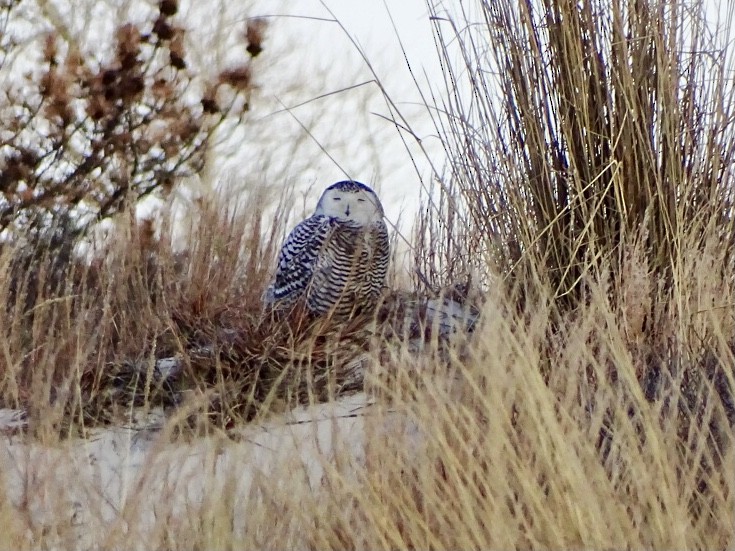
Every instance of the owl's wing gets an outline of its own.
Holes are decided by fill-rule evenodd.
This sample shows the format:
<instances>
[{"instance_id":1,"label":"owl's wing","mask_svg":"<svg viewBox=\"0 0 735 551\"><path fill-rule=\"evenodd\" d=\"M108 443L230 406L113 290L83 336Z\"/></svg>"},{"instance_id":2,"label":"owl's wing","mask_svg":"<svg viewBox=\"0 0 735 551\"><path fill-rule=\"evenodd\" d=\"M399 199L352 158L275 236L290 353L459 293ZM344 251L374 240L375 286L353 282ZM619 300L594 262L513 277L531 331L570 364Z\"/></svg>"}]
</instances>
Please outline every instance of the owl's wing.
<instances>
[{"instance_id":1,"label":"owl's wing","mask_svg":"<svg viewBox=\"0 0 735 551\"><path fill-rule=\"evenodd\" d=\"M317 261L325 243L329 239L334 227L334 219L327 216L317 215L304 220L293 229L285 241L279 254L276 272L274 279L265 296L265 302L271 304L278 302L289 304L295 301L304 293L312 279Z\"/></svg>"},{"instance_id":2,"label":"owl's wing","mask_svg":"<svg viewBox=\"0 0 735 551\"><path fill-rule=\"evenodd\" d=\"M372 233L374 242L371 268L371 291L378 296L385 285L390 257L390 241L387 227L384 221L382 220L373 224Z\"/></svg>"}]
</instances>

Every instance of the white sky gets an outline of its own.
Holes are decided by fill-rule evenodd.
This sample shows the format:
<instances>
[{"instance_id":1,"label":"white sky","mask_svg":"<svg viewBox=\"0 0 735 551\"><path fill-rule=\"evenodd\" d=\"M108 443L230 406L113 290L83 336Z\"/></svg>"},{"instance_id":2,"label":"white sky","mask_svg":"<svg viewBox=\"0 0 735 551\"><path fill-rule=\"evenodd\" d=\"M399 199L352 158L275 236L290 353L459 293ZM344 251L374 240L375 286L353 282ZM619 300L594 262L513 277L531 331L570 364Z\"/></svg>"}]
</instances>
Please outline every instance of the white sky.
<instances>
[{"instance_id":1,"label":"white sky","mask_svg":"<svg viewBox=\"0 0 735 551\"><path fill-rule=\"evenodd\" d=\"M321 189L345 177L335 161L352 177L375 187L383 200L388 218L395 223L403 211L404 222L409 222L417 205L421 179L430 179L431 171L423 155L415 148L413 152L419 165L418 174L393 125L384 118L390 114L377 85L367 84L355 90L344 89L374 79L346 32L362 48L381 82L401 110L412 117L412 124L422 137L428 137L434 130L422 114L426 108L410 105L421 100L412 80L388 13L390 11L412 67L424 86L427 78L441 82L441 74L434 46L428 11L424 0L405 0L388 2L388 8L381 1L327 0L325 4L346 29L334 22L323 4L317 0L256 0L251 15L273 15L273 22L261 63L276 59L276 67L265 67L264 80L274 85L263 85L262 96L273 96L287 106L305 105L270 115L270 121L287 128L286 133L306 134L295 119L299 119L313 135L307 139L312 145L303 147L310 159L309 166L290 175L298 186L313 186L312 207ZM439 153L439 140L428 138L429 145ZM326 111L322 120L313 121L312 112ZM340 91L336 96L308 101L320 95ZM293 58L289 61L278 54L287 50ZM281 111L277 104L266 108L266 112ZM283 81L298 84L293 89ZM258 105L254 103L254 111L258 114ZM320 146L335 160L321 151Z\"/></svg>"}]
</instances>

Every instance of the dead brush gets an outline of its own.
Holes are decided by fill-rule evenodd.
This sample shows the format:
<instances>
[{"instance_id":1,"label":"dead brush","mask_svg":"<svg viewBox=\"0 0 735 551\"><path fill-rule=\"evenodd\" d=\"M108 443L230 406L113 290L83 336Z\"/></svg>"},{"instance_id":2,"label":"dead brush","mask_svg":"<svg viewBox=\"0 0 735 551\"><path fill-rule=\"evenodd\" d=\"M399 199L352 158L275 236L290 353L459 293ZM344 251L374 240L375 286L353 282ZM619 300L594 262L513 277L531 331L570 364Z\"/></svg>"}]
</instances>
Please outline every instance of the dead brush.
<instances>
[{"instance_id":1,"label":"dead brush","mask_svg":"<svg viewBox=\"0 0 735 551\"><path fill-rule=\"evenodd\" d=\"M180 24L177 1L168 0L149 12L152 21L116 21L112 40L98 36L90 47L85 31L75 35L59 20L33 22L33 30L27 30L23 10L16 1L0 5L3 26L3 81L0 105L4 134L0 149L2 201L0 205L0 228L12 235L22 235L25 230L50 225L56 216L70 215L76 219L75 232L80 235L97 221L120 213L129 203L151 195L167 196L181 178L202 172L212 136L221 127L244 120L254 83L250 63L253 52L237 67L222 69L214 76L192 64L186 30ZM242 50L261 51L266 27L261 21L242 37Z\"/></svg>"},{"instance_id":2,"label":"dead brush","mask_svg":"<svg viewBox=\"0 0 735 551\"><path fill-rule=\"evenodd\" d=\"M733 85L731 48L708 25L703 4L669 6L656 2L627 3L552 1L519 3L477 0L468 4L431 4L437 50L444 70L444 94L427 108L449 158L418 225L418 267L442 286L450 273L478 271L485 290L500 294L499 306L486 310L467 354L450 365L465 390L458 396L445 390L458 385L406 383L415 402L400 401L427 434L427 460L384 474L402 452L392 448L358 491L360 512L387 522L363 547L384 545L447 548L490 548L727 547L732 541L732 455L734 411L733 252Z\"/></svg>"},{"instance_id":3,"label":"dead brush","mask_svg":"<svg viewBox=\"0 0 735 551\"><path fill-rule=\"evenodd\" d=\"M554 313L547 331L550 348L567 345L559 336L569 319L583 318L596 299L591 291L601 285L617 315L604 323L626 328L626 340L622 344L635 356L637 381L651 401L662 399L662 384L679 397L691 414L699 408L721 407L702 403L702 387L716 388L731 417L733 370L727 359L735 342L729 312L732 282L733 189L732 172L735 132L731 124L735 90L728 72L732 67L730 51L717 34L709 33L703 11L667 9L652 1L623 6L598 1L580 5L566 0L522 4L479 1L472 7L433 6L437 48L445 69L446 98L434 119L449 158L446 174L440 175L421 227L423 272L440 276L469 259L485 280L501 286L517 302L515 314L530 319L553 289ZM713 273L711 282L703 287L694 265ZM555 369L550 359L541 366L546 377ZM613 369L598 384L615 383ZM704 317L717 316L717 322L705 328ZM575 375L588 377L583 368Z\"/></svg>"},{"instance_id":4,"label":"dead brush","mask_svg":"<svg viewBox=\"0 0 735 551\"><path fill-rule=\"evenodd\" d=\"M489 295L472 340L462 355L451 355L443 367L408 353L382 361L382 370L395 373L393 381L373 379L395 416L378 417L368 439L365 466L350 478L331 472L326 485L336 495L317 504L313 515L320 529L311 536L314 546L396 547L437 548L617 548L634 543L642 548L697 547L725 548L732 539L733 433L715 388L703 385L695 402L705 406L700 417L693 418L686 408L678 410L675 401L687 402L677 379L664 393L671 402L650 401L641 390L636 372L638 359L626 343L626 327L617 324L615 305L610 303L605 284L588 283L593 300L575 312L560 313L552 295L525 316L513 315L512 297L499 288ZM733 336L729 331L711 342L720 366L732 365L724 346ZM701 265L696 276L697 285L718 282ZM715 332L724 325L714 316L700 326ZM548 328L553 320L558 332L550 348ZM702 357L693 356L691 367L701 365ZM717 445L714 435L726 438Z\"/></svg>"},{"instance_id":5,"label":"dead brush","mask_svg":"<svg viewBox=\"0 0 735 551\"><path fill-rule=\"evenodd\" d=\"M184 232L188 248L175 251L172 228L164 215L159 225L150 220L119 219L112 234L98 246L92 243L88 258L70 257L64 265L63 286L46 285L43 275L60 262L54 244L39 244L37 250L43 250L33 275L42 294L4 294L15 309L7 334L4 404L29 410L31 431L60 435L83 433L90 428L111 423L130 424L133 411L178 410L182 430L224 430L300 404L317 403L363 389L366 369L407 340L422 342L438 339L429 302L415 294L389 290L377 311L347 321L315 320L295 311L286 316L267 315L261 301L284 230L289 202L283 199L271 215L277 223L264 230L265 197L255 192L240 208L223 198L200 201ZM8 253L9 267L28 251L19 249ZM37 338L45 342L42 348L32 346ZM72 266L81 276L68 278ZM24 369L11 365L19 357ZM164 372L161 365L175 366Z\"/></svg>"},{"instance_id":6,"label":"dead brush","mask_svg":"<svg viewBox=\"0 0 735 551\"><path fill-rule=\"evenodd\" d=\"M245 310L240 317L230 310L225 324L222 319L208 323L200 316L195 332L186 339L186 348L181 357L181 371L171 379L159 377L153 364L126 364L114 371L116 395L110 402L124 408L154 404L164 406L172 413L174 407L187 413L181 429L194 427L197 431L224 430L302 405L325 402L366 389L366 375L376 366L401 350L410 340L413 353L444 365L451 350L456 354L459 348L449 344L439 328L443 321L433 319L423 298L406 298L405 293L388 291L377 313L360 315L347 321L310 318L298 309L279 316ZM380 372L383 384L392 378L392 373Z\"/></svg>"},{"instance_id":7,"label":"dead brush","mask_svg":"<svg viewBox=\"0 0 735 551\"><path fill-rule=\"evenodd\" d=\"M143 401L150 405L169 399L162 388L140 390L151 386L151 381L141 381L140 387L125 380L127 367L144 365L159 358L180 355L197 342L192 319L201 321L197 331L204 332L208 326L220 323L229 311L244 312L260 306L239 293L239 289L257 289L265 283L248 280L245 286L239 270L241 257L247 263L258 262L261 249L253 249L250 256L240 256L241 239L253 227L244 223L239 234L226 216L207 232L199 232L202 240L208 239L206 246L183 253L174 251L163 227L164 239L158 239L150 222L118 221L115 237L88 259L69 255L62 261L54 244L42 242L15 248L7 246L4 251L3 297L8 315L4 316L3 383L2 403L7 407L20 407L39 413L31 415L33 425L51 423L54 432L64 432L60 426L83 428L112 417ZM27 269L29 253L33 255L33 269ZM50 417L49 408L58 413Z\"/></svg>"}]
</instances>

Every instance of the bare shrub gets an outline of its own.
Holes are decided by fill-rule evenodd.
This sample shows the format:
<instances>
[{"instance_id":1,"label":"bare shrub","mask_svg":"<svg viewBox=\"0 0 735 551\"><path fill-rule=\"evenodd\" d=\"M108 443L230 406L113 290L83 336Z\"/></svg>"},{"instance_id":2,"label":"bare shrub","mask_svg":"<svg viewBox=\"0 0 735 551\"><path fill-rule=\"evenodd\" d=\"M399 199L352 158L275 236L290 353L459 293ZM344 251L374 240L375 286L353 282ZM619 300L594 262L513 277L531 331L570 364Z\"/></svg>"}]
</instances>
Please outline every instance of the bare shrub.
<instances>
[{"instance_id":1,"label":"bare shrub","mask_svg":"<svg viewBox=\"0 0 735 551\"><path fill-rule=\"evenodd\" d=\"M70 240L98 221L117 213L150 194L166 196L181 178L201 171L213 133L224 122L241 120L248 108L248 97L254 83L248 59L213 76L201 75L187 63L186 30L175 21L179 2L161 1L155 20L138 23L121 21L116 25L112 52L94 51L85 43L87 36L73 36L55 29L41 34L42 44L21 43L23 11L19 3L5 3L1 9L6 31L3 74L7 83L0 92L0 116L4 122L0 134L0 158L3 168L0 178L0 228L16 235L39 231L66 216ZM250 23L247 38L251 57L262 51L264 25ZM17 50L34 52L32 46L39 48L37 66L27 72L15 58L30 61ZM20 72L22 83L16 83Z\"/></svg>"}]
</instances>

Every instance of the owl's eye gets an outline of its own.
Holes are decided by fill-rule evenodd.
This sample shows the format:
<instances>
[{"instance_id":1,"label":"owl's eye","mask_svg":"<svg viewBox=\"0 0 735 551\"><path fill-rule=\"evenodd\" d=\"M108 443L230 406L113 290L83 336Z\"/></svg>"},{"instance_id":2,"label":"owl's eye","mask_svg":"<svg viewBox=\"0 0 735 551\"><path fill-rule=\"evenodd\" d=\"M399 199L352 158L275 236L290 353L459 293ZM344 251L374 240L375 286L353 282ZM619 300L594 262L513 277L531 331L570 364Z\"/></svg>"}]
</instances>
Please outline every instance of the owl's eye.
<instances>
[{"instance_id":1,"label":"owl's eye","mask_svg":"<svg viewBox=\"0 0 735 551\"><path fill-rule=\"evenodd\" d=\"M333 200L336 201L341 201L341 198L339 197L333 197Z\"/></svg>"},{"instance_id":2,"label":"owl's eye","mask_svg":"<svg viewBox=\"0 0 735 551\"><path fill-rule=\"evenodd\" d=\"M364 202L367 201L363 198L358 198L358 202Z\"/></svg>"}]
</instances>

